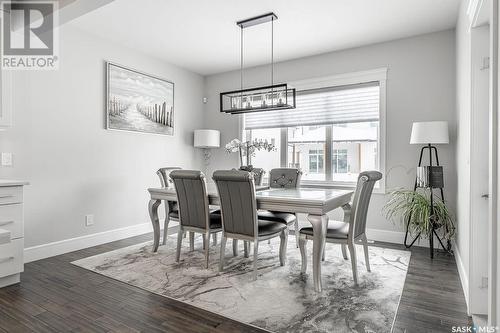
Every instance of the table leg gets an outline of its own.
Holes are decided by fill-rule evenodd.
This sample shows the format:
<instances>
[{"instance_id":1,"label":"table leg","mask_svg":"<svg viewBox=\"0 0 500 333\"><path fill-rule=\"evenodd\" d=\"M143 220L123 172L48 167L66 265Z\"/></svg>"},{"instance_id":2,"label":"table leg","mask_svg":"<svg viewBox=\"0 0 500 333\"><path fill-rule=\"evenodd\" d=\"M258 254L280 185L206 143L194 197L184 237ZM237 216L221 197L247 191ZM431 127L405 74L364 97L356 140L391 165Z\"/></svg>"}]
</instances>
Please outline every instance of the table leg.
<instances>
[{"instance_id":1,"label":"table leg","mask_svg":"<svg viewBox=\"0 0 500 333\"><path fill-rule=\"evenodd\" d=\"M314 215L310 214L306 217L312 225L313 231L313 276L315 291L321 292L322 288L321 279L321 263L324 246L325 245L326 229L328 221L328 215Z\"/></svg>"},{"instance_id":2,"label":"table leg","mask_svg":"<svg viewBox=\"0 0 500 333\"><path fill-rule=\"evenodd\" d=\"M158 214L158 208L161 203L161 200L151 199L149 202L148 208L150 217L153 227L154 233L154 237L153 252L157 252L159 246L160 240L160 228Z\"/></svg>"}]
</instances>

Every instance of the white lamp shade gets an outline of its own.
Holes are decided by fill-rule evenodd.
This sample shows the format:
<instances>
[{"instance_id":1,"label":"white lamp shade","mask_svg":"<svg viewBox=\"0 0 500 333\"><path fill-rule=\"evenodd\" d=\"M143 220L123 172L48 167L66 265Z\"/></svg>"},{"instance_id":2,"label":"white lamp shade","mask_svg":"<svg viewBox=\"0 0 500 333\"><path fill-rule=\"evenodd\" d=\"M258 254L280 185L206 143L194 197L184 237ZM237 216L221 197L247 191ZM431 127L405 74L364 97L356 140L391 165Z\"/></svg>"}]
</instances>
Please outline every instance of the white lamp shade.
<instances>
[{"instance_id":1,"label":"white lamp shade","mask_svg":"<svg viewBox=\"0 0 500 333\"><path fill-rule=\"evenodd\" d=\"M412 126L411 138L410 139L410 144L448 144L449 142L448 123L445 121L432 121L428 122L414 122Z\"/></svg>"},{"instance_id":2,"label":"white lamp shade","mask_svg":"<svg viewBox=\"0 0 500 333\"><path fill-rule=\"evenodd\" d=\"M194 147L201 148L219 148L220 146L220 132L217 130L203 129L199 129L194 131Z\"/></svg>"}]
</instances>

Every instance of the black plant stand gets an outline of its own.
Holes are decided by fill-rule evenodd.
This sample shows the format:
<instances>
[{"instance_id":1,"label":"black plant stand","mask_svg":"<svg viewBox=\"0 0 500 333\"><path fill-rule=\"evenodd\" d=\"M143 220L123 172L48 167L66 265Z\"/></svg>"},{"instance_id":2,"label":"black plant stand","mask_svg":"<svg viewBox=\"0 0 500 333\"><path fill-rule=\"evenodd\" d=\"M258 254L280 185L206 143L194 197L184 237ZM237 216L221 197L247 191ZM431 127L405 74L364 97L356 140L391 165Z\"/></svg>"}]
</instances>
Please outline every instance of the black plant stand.
<instances>
[{"instance_id":1,"label":"black plant stand","mask_svg":"<svg viewBox=\"0 0 500 333\"><path fill-rule=\"evenodd\" d=\"M431 209L430 214L430 220L431 230L429 236L430 258L433 259L434 257L434 237L435 235L444 250L451 252L451 244L449 240L447 242L447 246L445 247L442 240L437 233L434 219L434 190L433 183L429 184ZM427 149L429 152L429 166L432 167L433 165L433 161L432 152L434 151L435 158L436 162L436 166L439 166L439 161L437 149L434 145L429 144L426 146L422 147L420 154L418 167L421 167L424 150ZM408 248L412 247L415 242L420 238L421 232L416 236L410 244L407 244L411 215L410 215L407 222L406 226L406 230L404 242L405 247ZM444 196L443 187L437 187L440 191L441 198L444 203ZM418 180L416 176L415 180L414 191L416 191L418 187Z\"/></svg>"}]
</instances>

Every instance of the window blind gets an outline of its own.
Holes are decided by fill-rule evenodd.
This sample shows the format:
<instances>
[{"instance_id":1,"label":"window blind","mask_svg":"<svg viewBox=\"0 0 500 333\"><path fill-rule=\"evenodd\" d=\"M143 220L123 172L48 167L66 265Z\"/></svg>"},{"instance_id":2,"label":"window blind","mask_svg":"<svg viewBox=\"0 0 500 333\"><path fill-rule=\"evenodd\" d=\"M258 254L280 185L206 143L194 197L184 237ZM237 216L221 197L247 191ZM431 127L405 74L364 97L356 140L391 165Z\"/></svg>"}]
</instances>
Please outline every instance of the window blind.
<instances>
[{"instance_id":1,"label":"window blind","mask_svg":"<svg viewBox=\"0 0 500 333\"><path fill-rule=\"evenodd\" d=\"M245 129L271 128L305 126L346 123L375 121L379 120L380 91L379 82L371 82L362 84L297 91L296 104L296 109L257 112L245 114Z\"/></svg>"}]
</instances>

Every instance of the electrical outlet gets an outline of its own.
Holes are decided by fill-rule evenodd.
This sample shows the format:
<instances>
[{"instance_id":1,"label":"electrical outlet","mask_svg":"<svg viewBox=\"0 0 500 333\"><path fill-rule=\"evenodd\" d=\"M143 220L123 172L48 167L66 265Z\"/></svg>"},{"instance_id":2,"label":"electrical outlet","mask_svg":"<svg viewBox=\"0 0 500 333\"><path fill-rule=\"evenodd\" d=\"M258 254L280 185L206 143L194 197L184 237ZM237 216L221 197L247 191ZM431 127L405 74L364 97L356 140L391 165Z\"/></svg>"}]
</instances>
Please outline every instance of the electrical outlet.
<instances>
[{"instance_id":1,"label":"electrical outlet","mask_svg":"<svg viewBox=\"0 0 500 333\"><path fill-rule=\"evenodd\" d=\"M12 162L12 153L1 153L1 165L4 166L11 167L13 163Z\"/></svg>"},{"instance_id":2,"label":"electrical outlet","mask_svg":"<svg viewBox=\"0 0 500 333\"><path fill-rule=\"evenodd\" d=\"M482 277L481 286L481 288L488 288L488 277Z\"/></svg>"},{"instance_id":3,"label":"electrical outlet","mask_svg":"<svg viewBox=\"0 0 500 333\"><path fill-rule=\"evenodd\" d=\"M85 216L85 226L90 226L94 225L94 215L90 214Z\"/></svg>"}]
</instances>

